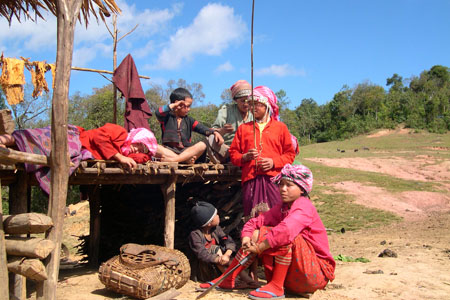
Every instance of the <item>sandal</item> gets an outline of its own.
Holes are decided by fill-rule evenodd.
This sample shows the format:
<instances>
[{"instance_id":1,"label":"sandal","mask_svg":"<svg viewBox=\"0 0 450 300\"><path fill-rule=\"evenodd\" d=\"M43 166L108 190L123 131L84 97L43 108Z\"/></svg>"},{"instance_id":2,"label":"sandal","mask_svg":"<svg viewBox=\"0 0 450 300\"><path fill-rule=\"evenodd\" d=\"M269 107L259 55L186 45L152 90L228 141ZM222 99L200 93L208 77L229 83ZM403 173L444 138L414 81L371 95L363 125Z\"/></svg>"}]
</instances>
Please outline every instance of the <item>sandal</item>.
<instances>
[{"instance_id":1,"label":"sandal","mask_svg":"<svg viewBox=\"0 0 450 300\"><path fill-rule=\"evenodd\" d=\"M285 298L285 295L278 296L272 292L268 291L261 290L258 288L254 291L250 292L249 297L249 298L257 300L270 299L281 299ZM262 297L253 295L252 292L265 293L269 295L271 297Z\"/></svg>"}]
</instances>

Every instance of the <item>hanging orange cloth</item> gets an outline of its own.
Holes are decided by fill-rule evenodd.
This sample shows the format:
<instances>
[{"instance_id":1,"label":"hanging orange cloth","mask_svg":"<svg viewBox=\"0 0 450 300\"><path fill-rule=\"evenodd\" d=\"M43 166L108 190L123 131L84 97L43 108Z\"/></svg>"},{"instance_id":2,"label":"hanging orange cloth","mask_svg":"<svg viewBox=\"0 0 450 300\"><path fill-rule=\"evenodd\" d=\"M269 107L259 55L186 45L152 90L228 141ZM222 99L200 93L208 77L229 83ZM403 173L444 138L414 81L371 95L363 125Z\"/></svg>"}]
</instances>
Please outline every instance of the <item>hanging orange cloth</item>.
<instances>
[{"instance_id":1,"label":"hanging orange cloth","mask_svg":"<svg viewBox=\"0 0 450 300\"><path fill-rule=\"evenodd\" d=\"M32 97L36 98L42 95L42 93L44 90L47 94L49 91L48 86L45 77L45 72L49 70L50 68L46 63L45 61L41 62L37 61L31 63L31 65L29 69L31 73L32 77L32 81L34 88L34 90L32 94Z\"/></svg>"},{"instance_id":2,"label":"hanging orange cloth","mask_svg":"<svg viewBox=\"0 0 450 300\"><path fill-rule=\"evenodd\" d=\"M24 67L25 63L23 60L12 58L6 58L2 55L0 58L0 63L2 66L2 74L0 77L0 84L5 94L7 100L10 105L15 105L23 101L24 97L23 85L25 84L24 73Z\"/></svg>"},{"instance_id":3,"label":"hanging orange cloth","mask_svg":"<svg viewBox=\"0 0 450 300\"><path fill-rule=\"evenodd\" d=\"M52 75L52 89L56 88L55 87L55 79L56 69L56 65L54 64L47 64L46 66L47 70L50 68Z\"/></svg>"}]
</instances>

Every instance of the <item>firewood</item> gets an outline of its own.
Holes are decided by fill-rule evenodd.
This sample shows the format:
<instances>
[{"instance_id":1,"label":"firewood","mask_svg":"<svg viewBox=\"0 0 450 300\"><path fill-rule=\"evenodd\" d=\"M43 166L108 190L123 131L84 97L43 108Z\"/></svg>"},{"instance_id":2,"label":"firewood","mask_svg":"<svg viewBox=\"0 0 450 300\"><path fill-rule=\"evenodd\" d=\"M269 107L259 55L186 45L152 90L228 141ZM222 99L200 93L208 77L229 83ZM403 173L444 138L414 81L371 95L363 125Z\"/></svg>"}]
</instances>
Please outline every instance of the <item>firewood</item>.
<instances>
[{"instance_id":1,"label":"firewood","mask_svg":"<svg viewBox=\"0 0 450 300\"><path fill-rule=\"evenodd\" d=\"M51 227L53 226L52 219L48 216L43 214L35 213L24 213L22 214L13 215L7 216L3 216L3 221L4 229L5 233L10 234L20 234L39 233L43 233Z\"/></svg>"},{"instance_id":2,"label":"firewood","mask_svg":"<svg viewBox=\"0 0 450 300\"><path fill-rule=\"evenodd\" d=\"M9 256L7 265L8 271L27 277L29 279L36 281L42 281L47 279L47 274L43 262L36 258L32 259L23 257L19 257Z\"/></svg>"},{"instance_id":3,"label":"firewood","mask_svg":"<svg viewBox=\"0 0 450 300\"><path fill-rule=\"evenodd\" d=\"M6 251L8 255L23 256L31 258L35 258L44 259L52 252L55 247L55 243L51 240L40 238L35 238L13 237L7 237L5 241L6 247Z\"/></svg>"}]
</instances>

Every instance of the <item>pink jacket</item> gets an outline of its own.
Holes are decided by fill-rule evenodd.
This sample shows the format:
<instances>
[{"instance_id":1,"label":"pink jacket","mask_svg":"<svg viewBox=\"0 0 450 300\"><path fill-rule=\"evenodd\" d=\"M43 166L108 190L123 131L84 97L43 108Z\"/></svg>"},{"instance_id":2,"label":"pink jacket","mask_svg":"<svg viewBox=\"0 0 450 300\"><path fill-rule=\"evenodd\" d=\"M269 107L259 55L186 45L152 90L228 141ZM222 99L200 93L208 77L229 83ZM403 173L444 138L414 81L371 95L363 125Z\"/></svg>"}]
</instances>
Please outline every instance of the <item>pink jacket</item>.
<instances>
[{"instance_id":1,"label":"pink jacket","mask_svg":"<svg viewBox=\"0 0 450 300\"><path fill-rule=\"evenodd\" d=\"M299 234L314 247L316 254L319 258L326 259L335 268L335 262L330 252L326 230L318 214L316 209L309 198L302 196L293 202L290 210L287 204L283 203L275 206L267 212L261 214L257 217L251 219L245 224L240 237L251 237L254 231L264 226L272 226L273 228L271 232L267 234L267 240L272 248L283 246L293 242Z\"/></svg>"}]
</instances>

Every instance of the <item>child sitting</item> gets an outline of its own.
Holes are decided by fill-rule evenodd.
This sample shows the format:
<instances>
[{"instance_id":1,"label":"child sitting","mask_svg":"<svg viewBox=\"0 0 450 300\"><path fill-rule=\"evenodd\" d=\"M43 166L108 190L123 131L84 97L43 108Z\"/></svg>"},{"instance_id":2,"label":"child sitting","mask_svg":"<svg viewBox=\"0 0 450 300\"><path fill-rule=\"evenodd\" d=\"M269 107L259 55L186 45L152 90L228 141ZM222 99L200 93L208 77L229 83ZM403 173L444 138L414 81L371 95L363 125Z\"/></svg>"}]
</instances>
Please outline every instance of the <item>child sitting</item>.
<instances>
[{"instance_id":1,"label":"child sitting","mask_svg":"<svg viewBox=\"0 0 450 300\"><path fill-rule=\"evenodd\" d=\"M170 104L160 107L155 113L156 116L161 126L162 136L162 144L174 152L179 154L188 150L191 154L188 162L192 163L198 159L206 150L206 142L199 142L193 145L191 143L192 130L205 136L214 135L216 141L219 145L223 145L223 139L219 132L213 129L208 128L188 115L193 102L192 95L189 91L184 88L177 88L170 94ZM204 161L203 156L201 161Z\"/></svg>"},{"instance_id":2,"label":"child sitting","mask_svg":"<svg viewBox=\"0 0 450 300\"><path fill-rule=\"evenodd\" d=\"M212 204L200 200L191 210L191 217L194 223L197 228L190 233L189 240L190 247L194 255L193 266L193 273L198 281L208 281L220 275L226 268L229 264L231 255L236 251L236 245L233 239L228 235L224 233L223 229L219 226L220 220L217 210ZM252 280L248 275L243 273L240 278L244 281L239 283L242 286L248 287L251 286Z\"/></svg>"},{"instance_id":3,"label":"child sitting","mask_svg":"<svg viewBox=\"0 0 450 300\"><path fill-rule=\"evenodd\" d=\"M256 255L260 257L263 263L268 284L250 292L249 297L253 299L269 299L284 298L284 289L297 294L311 293L324 288L328 282L334 280L335 262L330 252L326 230L314 206L308 196L312 189L313 177L311 171L303 165L294 165L286 164L280 173L272 179L273 183L278 184L282 202L271 209L248 221L244 226L242 233L242 247L238 252L228 268L228 270L237 265L241 259L248 255L252 255L249 261L236 269L218 286L227 289L237 288L235 282L236 276L243 270L252 263ZM209 283L200 284L200 288L207 288L213 283L220 279L220 277Z\"/></svg>"}]
</instances>

